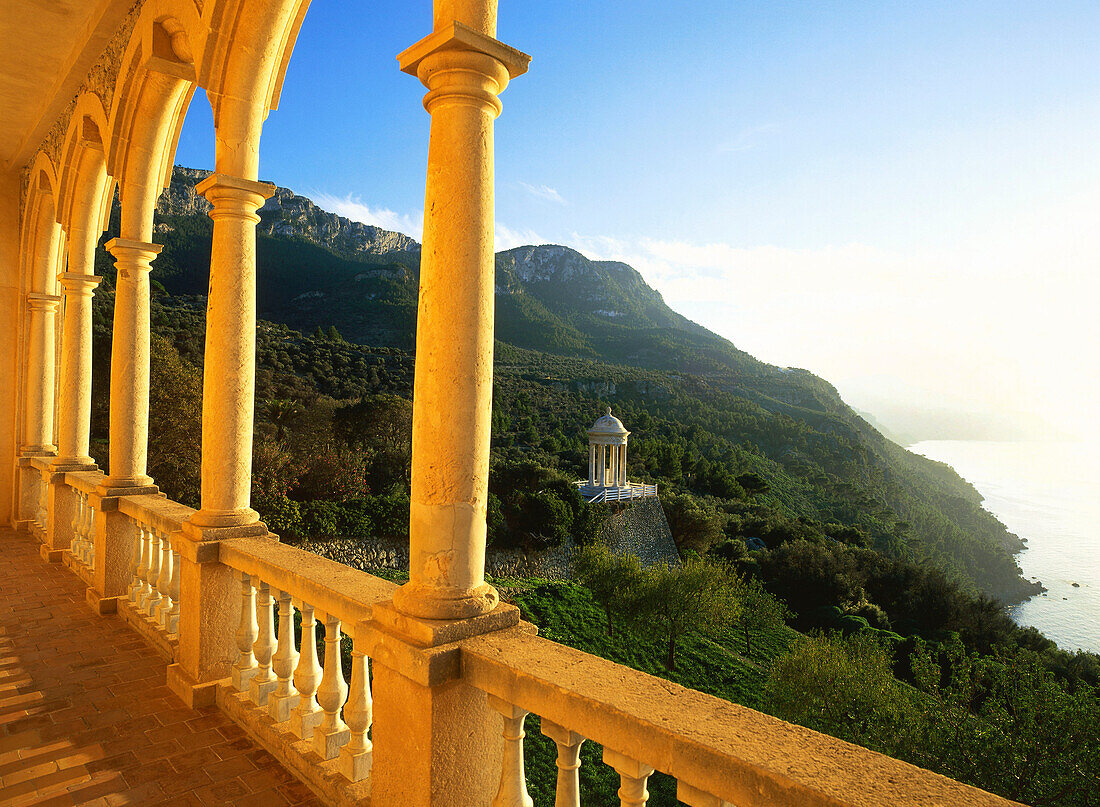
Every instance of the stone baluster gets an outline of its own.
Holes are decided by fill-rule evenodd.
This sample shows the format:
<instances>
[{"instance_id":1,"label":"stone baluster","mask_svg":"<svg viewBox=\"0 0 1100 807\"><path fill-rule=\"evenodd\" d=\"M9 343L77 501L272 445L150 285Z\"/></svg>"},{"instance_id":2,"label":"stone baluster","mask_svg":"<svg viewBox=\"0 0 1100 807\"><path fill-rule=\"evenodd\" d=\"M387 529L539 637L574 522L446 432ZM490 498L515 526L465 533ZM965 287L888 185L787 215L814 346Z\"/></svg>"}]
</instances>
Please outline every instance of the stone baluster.
<instances>
[{"instance_id":1,"label":"stone baluster","mask_svg":"<svg viewBox=\"0 0 1100 807\"><path fill-rule=\"evenodd\" d=\"M180 602L180 557L178 552L172 552L172 576L170 584L170 593L172 605L166 616L165 628L169 635L174 636L178 634L178 626L181 607Z\"/></svg>"},{"instance_id":2,"label":"stone baluster","mask_svg":"<svg viewBox=\"0 0 1100 807\"><path fill-rule=\"evenodd\" d=\"M69 548L71 554L75 554L75 547L79 539L79 533L84 503L83 497L84 495L81 491L74 489L73 491L74 499L73 514L71 523L72 537Z\"/></svg>"},{"instance_id":3,"label":"stone baluster","mask_svg":"<svg viewBox=\"0 0 1100 807\"><path fill-rule=\"evenodd\" d=\"M541 732L555 742L557 747L557 757L556 764L558 769L556 789L555 807L580 807L579 771L580 765L580 749L586 738L544 718L541 722Z\"/></svg>"},{"instance_id":4,"label":"stone baluster","mask_svg":"<svg viewBox=\"0 0 1100 807\"><path fill-rule=\"evenodd\" d=\"M504 741L501 780L497 794L491 803L492 807L533 807L533 802L526 789L523 750L523 740L525 736L523 725L528 712L493 695L488 695L488 705L503 716L503 735Z\"/></svg>"},{"instance_id":5,"label":"stone baluster","mask_svg":"<svg viewBox=\"0 0 1100 807\"><path fill-rule=\"evenodd\" d=\"M646 782L655 769L604 746L603 755L604 762L614 768L619 775L621 785L618 793L620 800L621 807L644 807L649 797Z\"/></svg>"},{"instance_id":6,"label":"stone baluster","mask_svg":"<svg viewBox=\"0 0 1100 807\"><path fill-rule=\"evenodd\" d=\"M145 532L149 537L149 563L146 580L146 594L141 604L142 611L151 616L155 614L156 607L160 600L161 595L157 588L157 581L160 573L161 559L161 536L157 531L151 528L145 528Z\"/></svg>"},{"instance_id":7,"label":"stone baluster","mask_svg":"<svg viewBox=\"0 0 1100 807\"><path fill-rule=\"evenodd\" d=\"M258 666L257 672L251 680L249 686L250 699L258 706L266 706L270 694L277 687L277 680L272 670L272 658L276 647L274 621L274 601L267 583L258 580L256 599L256 607L258 630L258 636L253 646L253 650Z\"/></svg>"},{"instance_id":8,"label":"stone baluster","mask_svg":"<svg viewBox=\"0 0 1100 807\"><path fill-rule=\"evenodd\" d=\"M290 593L281 590L278 594L279 609L278 640L278 649L272 660L272 668L277 677L277 684L268 699L268 712L275 722L283 722L289 719L293 708L298 704L299 696L292 680L299 654L295 646L293 617L294 609Z\"/></svg>"},{"instance_id":9,"label":"stone baluster","mask_svg":"<svg viewBox=\"0 0 1100 807\"><path fill-rule=\"evenodd\" d=\"M677 785L677 800L690 807L734 807L733 803L719 798L678 780Z\"/></svg>"},{"instance_id":10,"label":"stone baluster","mask_svg":"<svg viewBox=\"0 0 1100 807\"><path fill-rule=\"evenodd\" d=\"M81 509L80 522L76 535L73 551L74 557L82 562L86 563L87 549L87 538L90 525L92 521L93 514L87 494L83 494L82 499L83 505Z\"/></svg>"},{"instance_id":11,"label":"stone baluster","mask_svg":"<svg viewBox=\"0 0 1100 807\"><path fill-rule=\"evenodd\" d=\"M252 679L259 671L253 648L258 632L255 603L255 594L249 574L241 573L241 602L239 626L235 636L239 654L238 659L231 671L231 680L235 689L240 692L247 692Z\"/></svg>"},{"instance_id":12,"label":"stone baluster","mask_svg":"<svg viewBox=\"0 0 1100 807\"><path fill-rule=\"evenodd\" d=\"M35 514L35 523L38 528L44 532L47 530L48 522L48 509L47 505L48 493L48 484L44 476L40 476L38 484L38 503Z\"/></svg>"},{"instance_id":13,"label":"stone baluster","mask_svg":"<svg viewBox=\"0 0 1100 807\"><path fill-rule=\"evenodd\" d=\"M89 507L87 508L85 534L85 561L87 566L94 570L96 565L95 534L95 513L94 509L89 502Z\"/></svg>"},{"instance_id":14,"label":"stone baluster","mask_svg":"<svg viewBox=\"0 0 1100 807\"><path fill-rule=\"evenodd\" d=\"M173 606L170 590L173 573L173 554L168 535L160 532L161 548L160 570L156 581L157 589L160 597L153 615L159 625L165 628L167 615Z\"/></svg>"},{"instance_id":15,"label":"stone baluster","mask_svg":"<svg viewBox=\"0 0 1100 807\"><path fill-rule=\"evenodd\" d=\"M344 708L344 719L350 730L350 740L343 748L340 754L340 771L351 781L356 782L365 779L369 774L372 762L373 745L366 735L372 724L373 711L368 658L357 643L352 652L352 669L349 695Z\"/></svg>"},{"instance_id":16,"label":"stone baluster","mask_svg":"<svg viewBox=\"0 0 1100 807\"><path fill-rule=\"evenodd\" d=\"M144 592L145 580L148 572L148 545L145 526L138 523L135 541L135 551L136 565L129 592L129 600L137 605Z\"/></svg>"},{"instance_id":17,"label":"stone baluster","mask_svg":"<svg viewBox=\"0 0 1100 807\"><path fill-rule=\"evenodd\" d=\"M301 739L308 740L312 738L313 732L325 715L316 700L316 692L321 681L322 669L318 661L316 645L316 623L313 606L301 601L300 606L301 617L301 650L297 666L294 673L293 682L300 698L297 706L291 716L291 729Z\"/></svg>"},{"instance_id":18,"label":"stone baluster","mask_svg":"<svg viewBox=\"0 0 1100 807\"><path fill-rule=\"evenodd\" d=\"M323 711L323 719L313 732L313 750L324 760L336 758L342 746L350 739L350 730L341 717L340 712L348 692L348 688L343 676L340 654L340 619L331 614L324 614L325 632L325 645L323 669L323 676L317 692L317 700Z\"/></svg>"}]
</instances>

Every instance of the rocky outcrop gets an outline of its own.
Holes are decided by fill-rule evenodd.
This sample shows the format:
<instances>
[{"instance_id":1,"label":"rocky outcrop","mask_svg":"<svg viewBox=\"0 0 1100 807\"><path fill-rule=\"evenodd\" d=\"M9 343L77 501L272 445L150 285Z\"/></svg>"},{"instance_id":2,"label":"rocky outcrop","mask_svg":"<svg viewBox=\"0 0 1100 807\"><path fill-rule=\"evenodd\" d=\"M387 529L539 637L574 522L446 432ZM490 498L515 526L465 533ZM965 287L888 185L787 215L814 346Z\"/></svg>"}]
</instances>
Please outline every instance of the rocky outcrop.
<instances>
[{"instance_id":1,"label":"rocky outcrop","mask_svg":"<svg viewBox=\"0 0 1100 807\"><path fill-rule=\"evenodd\" d=\"M307 198L296 194L287 188L277 187L275 194L259 209L260 221L257 227L258 232L273 236L297 238L323 246L343 256L352 258L399 253L418 253L420 244L409 236L351 220L323 210ZM190 216L207 214L211 207L205 198L195 192L193 187L209 175L209 171L176 166L171 184L158 198L157 213L163 216Z\"/></svg>"}]
</instances>

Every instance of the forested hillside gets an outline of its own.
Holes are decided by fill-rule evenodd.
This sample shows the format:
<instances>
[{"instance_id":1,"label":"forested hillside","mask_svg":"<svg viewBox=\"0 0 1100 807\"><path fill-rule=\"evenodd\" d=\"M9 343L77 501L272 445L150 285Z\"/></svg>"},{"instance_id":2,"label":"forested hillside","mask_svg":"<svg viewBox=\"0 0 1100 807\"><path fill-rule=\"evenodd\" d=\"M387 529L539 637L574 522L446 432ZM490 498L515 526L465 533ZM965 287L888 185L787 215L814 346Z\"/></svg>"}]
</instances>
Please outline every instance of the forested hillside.
<instances>
[{"instance_id":1,"label":"forested hillside","mask_svg":"<svg viewBox=\"0 0 1100 807\"><path fill-rule=\"evenodd\" d=\"M766 365L670 309L633 268L620 263L591 261L564 246L513 248L497 256L497 349L494 422L494 459L526 462L576 477L586 462L584 430L605 405L612 405L634 433L629 468L632 477L659 483L712 514L722 543L758 539L772 551L793 538L872 547L887 557L941 568L962 585L1013 602L1035 590L1020 577L1013 555L1021 543L981 507L978 493L947 467L912 454L885 439L841 400L833 386L806 371ZM345 403L380 394L410 397L419 252L412 240L326 213L282 188L262 210L258 231L260 418L271 400L334 409ZM165 246L153 270L156 328L191 366L200 367L211 226L206 202L191 189L204 172L177 168L173 184L160 199L154 237ZM99 342L109 338L110 278L96 303ZM737 479L755 476L763 487L749 492ZM101 272L111 278L111 265L103 253ZM96 353L102 374L107 345Z\"/></svg>"}]
</instances>

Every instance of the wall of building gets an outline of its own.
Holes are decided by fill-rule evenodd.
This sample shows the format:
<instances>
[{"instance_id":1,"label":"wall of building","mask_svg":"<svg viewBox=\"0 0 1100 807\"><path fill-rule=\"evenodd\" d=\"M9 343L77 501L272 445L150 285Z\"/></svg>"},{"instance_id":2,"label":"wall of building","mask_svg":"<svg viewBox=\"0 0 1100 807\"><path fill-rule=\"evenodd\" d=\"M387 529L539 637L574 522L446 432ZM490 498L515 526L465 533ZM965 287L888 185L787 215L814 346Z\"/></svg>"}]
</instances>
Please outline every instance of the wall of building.
<instances>
[{"instance_id":1,"label":"wall of building","mask_svg":"<svg viewBox=\"0 0 1100 807\"><path fill-rule=\"evenodd\" d=\"M15 474L16 438L17 367L19 320L19 180L16 172L0 172L0 524L10 525L13 513Z\"/></svg>"}]
</instances>

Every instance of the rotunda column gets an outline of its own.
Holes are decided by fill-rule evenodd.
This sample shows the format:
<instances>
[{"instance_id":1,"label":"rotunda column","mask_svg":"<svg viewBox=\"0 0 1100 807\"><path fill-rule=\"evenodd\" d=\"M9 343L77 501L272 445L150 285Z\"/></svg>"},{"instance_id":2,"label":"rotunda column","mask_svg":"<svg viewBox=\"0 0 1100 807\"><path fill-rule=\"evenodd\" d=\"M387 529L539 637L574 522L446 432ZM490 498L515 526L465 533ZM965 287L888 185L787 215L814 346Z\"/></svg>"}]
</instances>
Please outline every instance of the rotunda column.
<instances>
[{"instance_id":1,"label":"rotunda column","mask_svg":"<svg viewBox=\"0 0 1100 807\"><path fill-rule=\"evenodd\" d=\"M59 275L64 300L58 402L58 455L53 464L66 470L96 465L89 454L89 441L92 373L92 298L101 278L92 274L70 271ZM74 236L69 243L75 247L80 239Z\"/></svg>"},{"instance_id":2,"label":"rotunda column","mask_svg":"<svg viewBox=\"0 0 1100 807\"><path fill-rule=\"evenodd\" d=\"M589 465L588 482L589 486L595 486L596 453L596 447L594 443L590 443L589 450Z\"/></svg>"},{"instance_id":3,"label":"rotunda column","mask_svg":"<svg viewBox=\"0 0 1100 807\"><path fill-rule=\"evenodd\" d=\"M624 442L621 448L620 471L620 486L626 487L628 485L627 476L627 444Z\"/></svg>"},{"instance_id":4,"label":"rotunda column","mask_svg":"<svg viewBox=\"0 0 1100 807\"><path fill-rule=\"evenodd\" d=\"M42 293L32 292L27 294L28 323L26 392L25 397L24 438L22 450L23 455L39 455L53 453L55 449L53 442L56 323L56 312L61 297Z\"/></svg>"},{"instance_id":5,"label":"rotunda column","mask_svg":"<svg viewBox=\"0 0 1100 807\"><path fill-rule=\"evenodd\" d=\"M150 293L149 274L152 262L162 249L159 244L113 237L105 246L115 259L117 272L111 360L108 475L102 484L104 488L152 487L153 479L146 474L149 407L150 331Z\"/></svg>"},{"instance_id":6,"label":"rotunda column","mask_svg":"<svg viewBox=\"0 0 1100 807\"><path fill-rule=\"evenodd\" d=\"M406 615L432 619L462 619L490 612L500 602L496 590L484 581L487 490L491 416L495 270L494 247L494 119L502 112L498 96L511 78L525 71L529 58L484 33L453 22L438 24L434 32L398 57L403 71L415 73L429 90L423 104L431 117L418 309L412 431L412 474L410 520L410 580L395 593L394 605Z\"/></svg>"},{"instance_id":7,"label":"rotunda column","mask_svg":"<svg viewBox=\"0 0 1100 807\"><path fill-rule=\"evenodd\" d=\"M203 377L201 485L201 507L189 520L199 527L229 527L257 523L260 517L250 506L252 447L254 415L256 322L256 238L257 210L275 191L273 184L213 173L195 187L214 205L209 214L213 221L213 229Z\"/></svg>"}]
</instances>

